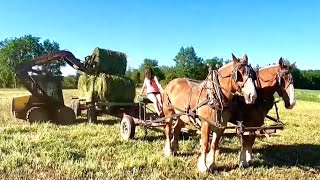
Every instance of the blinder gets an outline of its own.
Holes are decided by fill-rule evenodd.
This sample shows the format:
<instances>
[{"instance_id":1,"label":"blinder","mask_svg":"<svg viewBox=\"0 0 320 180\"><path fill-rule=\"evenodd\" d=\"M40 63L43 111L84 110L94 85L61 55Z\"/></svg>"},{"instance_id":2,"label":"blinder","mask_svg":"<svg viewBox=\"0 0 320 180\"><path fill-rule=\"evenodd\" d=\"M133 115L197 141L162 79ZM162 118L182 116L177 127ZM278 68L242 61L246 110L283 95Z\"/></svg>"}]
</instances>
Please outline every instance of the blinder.
<instances>
[{"instance_id":1,"label":"blinder","mask_svg":"<svg viewBox=\"0 0 320 180\"><path fill-rule=\"evenodd\" d=\"M234 68L232 72L232 77L238 88L238 90L241 94L241 89L245 83L248 79L249 78L252 78L253 81L256 80L256 76L252 67L250 67L252 66L244 63L242 63L237 66L235 67ZM243 74L248 76L248 78L246 79L245 79L241 86L237 83L238 79L238 75L240 67L243 67L241 66L245 66L245 74Z\"/></svg>"},{"instance_id":2,"label":"blinder","mask_svg":"<svg viewBox=\"0 0 320 180\"><path fill-rule=\"evenodd\" d=\"M288 86L291 84L293 84L293 80L292 75L289 71L290 70L283 70L277 73L277 77L278 85L281 86L282 84L282 82L283 76L287 74L289 79L289 81L290 81ZM287 88L286 86L285 90Z\"/></svg>"},{"instance_id":3,"label":"blinder","mask_svg":"<svg viewBox=\"0 0 320 180\"><path fill-rule=\"evenodd\" d=\"M278 85L279 89L278 92L280 96L282 96L282 92L281 88L282 84L282 80L284 80L283 76L286 75L288 75L289 80L289 84L283 89L286 90L292 83L293 85L293 81L292 74L288 71L290 70L284 69L286 70L283 70L277 73L277 80L279 87Z\"/></svg>"}]
</instances>

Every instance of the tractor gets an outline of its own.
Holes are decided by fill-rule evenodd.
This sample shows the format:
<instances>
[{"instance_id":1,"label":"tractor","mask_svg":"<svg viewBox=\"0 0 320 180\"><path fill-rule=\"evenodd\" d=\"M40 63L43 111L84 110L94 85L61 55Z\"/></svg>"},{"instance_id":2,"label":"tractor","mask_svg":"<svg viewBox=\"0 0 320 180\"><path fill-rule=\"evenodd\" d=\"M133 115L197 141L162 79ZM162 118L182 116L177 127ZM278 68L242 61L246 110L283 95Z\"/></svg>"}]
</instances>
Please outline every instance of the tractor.
<instances>
[{"instance_id":1,"label":"tractor","mask_svg":"<svg viewBox=\"0 0 320 180\"><path fill-rule=\"evenodd\" d=\"M31 123L38 122L51 122L59 124L72 124L76 119L75 110L65 105L62 90L62 84L63 76L56 76L46 73L42 70L34 69L34 67L39 66L57 61L64 61L75 69L84 72L88 74L93 73L94 65L87 62L83 64L80 60L75 57L70 51L59 51L51 54L38 57L24 63L18 65L15 72L18 77L26 88L31 94L12 98L11 110L12 114L15 118L26 120Z\"/></svg>"}]
</instances>

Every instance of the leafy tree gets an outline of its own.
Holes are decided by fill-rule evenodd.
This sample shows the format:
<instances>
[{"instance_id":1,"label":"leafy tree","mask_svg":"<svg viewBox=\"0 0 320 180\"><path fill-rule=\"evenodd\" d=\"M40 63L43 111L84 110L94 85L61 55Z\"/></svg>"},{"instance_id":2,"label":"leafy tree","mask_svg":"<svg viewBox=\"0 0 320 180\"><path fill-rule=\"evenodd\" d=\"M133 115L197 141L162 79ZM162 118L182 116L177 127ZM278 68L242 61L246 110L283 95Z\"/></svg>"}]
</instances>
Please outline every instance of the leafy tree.
<instances>
[{"instance_id":1,"label":"leafy tree","mask_svg":"<svg viewBox=\"0 0 320 180\"><path fill-rule=\"evenodd\" d=\"M65 66L67 64L63 61L59 61L61 62L55 62L47 64L42 66L42 70L46 73L49 73L55 75L61 75L62 73L60 69L61 66ZM56 52L60 50L59 44L56 42L55 41L51 42L49 41L51 40L47 39L41 44L42 46L42 50L41 54L45 55L48 54Z\"/></svg>"},{"instance_id":2,"label":"leafy tree","mask_svg":"<svg viewBox=\"0 0 320 180\"><path fill-rule=\"evenodd\" d=\"M17 85L17 81L16 76L14 73L15 68L18 64L29 60L41 54L41 46L39 43L39 39L41 39L37 37L33 37L29 35L30 36L25 36L18 38L11 39L7 39L3 41L2 46L0 50L0 61L2 68L3 71L4 69L5 74L2 74L0 78L5 84L14 84L14 87L18 86ZM12 77L12 78L8 78L8 77Z\"/></svg>"},{"instance_id":3,"label":"leafy tree","mask_svg":"<svg viewBox=\"0 0 320 180\"><path fill-rule=\"evenodd\" d=\"M162 79L160 83L164 86L169 82L174 79L178 77L176 71L177 73L177 71L176 67L172 66L173 67L167 66L160 66L159 68L164 75L164 79Z\"/></svg>"},{"instance_id":4,"label":"leafy tree","mask_svg":"<svg viewBox=\"0 0 320 180\"><path fill-rule=\"evenodd\" d=\"M27 35L17 38L6 39L0 42L0 62L1 66L0 81L4 87L17 87L19 81L16 77L15 73L15 69L18 64L31 60L32 58L59 50L59 45L55 42L50 42L49 40L45 40L42 44L39 37L34 37L30 35ZM49 72L57 75L61 74L60 69L60 65L64 65L60 63L59 65L55 64L48 66L49 67L44 66L44 72Z\"/></svg>"},{"instance_id":5,"label":"leafy tree","mask_svg":"<svg viewBox=\"0 0 320 180\"><path fill-rule=\"evenodd\" d=\"M176 73L178 77L187 77L193 79L202 79L203 77L203 67L204 69L203 59L197 56L195 51L193 47L191 47L193 46L185 48L183 46L175 57L174 60L176 63Z\"/></svg>"},{"instance_id":6,"label":"leafy tree","mask_svg":"<svg viewBox=\"0 0 320 180\"><path fill-rule=\"evenodd\" d=\"M63 78L62 87L65 89L73 89L77 88L77 79L76 75L69 75Z\"/></svg>"},{"instance_id":7,"label":"leafy tree","mask_svg":"<svg viewBox=\"0 0 320 180\"><path fill-rule=\"evenodd\" d=\"M140 82L143 82L144 80L144 72L145 68L152 68L152 70L153 70L155 77L156 75L159 80L159 81L165 79L165 76L158 66L158 61L156 60L154 60L146 58L140 66L139 71L141 73L136 75L139 76L140 76Z\"/></svg>"},{"instance_id":8,"label":"leafy tree","mask_svg":"<svg viewBox=\"0 0 320 180\"><path fill-rule=\"evenodd\" d=\"M219 68L223 66L223 60L222 58L214 57L210 59L206 59L205 62L206 65L211 65L213 67Z\"/></svg>"},{"instance_id":9,"label":"leafy tree","mask_svg":"<svg viewBox=\"0 0 320 180\"><path fill-rule=\"evenodd\" d=\"M231 62L233 60L230 59L228 59L224 61L224 64L227 64Z\"/></svg>"},{"instance_id":10,"label":"leafy tree","mask_svg":"<svg viewBox=\"0 0 320 180\"><path fill-rule=\"evenodd\" d=\"M176 62L176 66L189 67L197 67L198 65L202 65L203 59L197 56L195 51L193 47L191 46L192 47L183 48L185 47L180 48L180 50L176 56L175 55L174 61Z\"/></svg>"},{"instance_id":11,"label":"leafy tree","mask_svg":"<svg viewBox=\"0 0 320 180\"><path fill-rule=\"evenodd\" d=\"M144 60L142 64L141 63L140 69L151 68L159 66L158 65L158 61L156 60L154 60L147 58L145 59Z\"/></svg>"},{"instance_id":12,"label":"leafy tree","mask_svg":"<svg viewBox=\"0 0 320 180\"><path fill-rule=\"evenodd\" d=\"M126 76L131 79L137 84L141 83L141 80L140 73L139 69L135 69L129 68L127 72L126 71Z\"/></svg>"}]
</instances>

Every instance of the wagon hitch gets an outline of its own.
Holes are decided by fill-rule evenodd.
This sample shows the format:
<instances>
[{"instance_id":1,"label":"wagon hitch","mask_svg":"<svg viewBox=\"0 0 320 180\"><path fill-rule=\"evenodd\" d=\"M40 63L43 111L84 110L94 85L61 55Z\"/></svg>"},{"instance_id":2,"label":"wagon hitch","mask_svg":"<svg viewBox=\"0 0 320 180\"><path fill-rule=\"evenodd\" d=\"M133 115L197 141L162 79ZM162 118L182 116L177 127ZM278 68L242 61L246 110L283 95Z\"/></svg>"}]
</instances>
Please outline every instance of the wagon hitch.
<instances>
[{"instance_id":1,"label":"wagon hitch","mask_svg":"<svg viewBox=\"0 0 320 180\"><path fill-rule=\"evenodd\" d=\"M283 130L284 126L282 125L284 124L278 123L277 124L264 127L246 127L244 126L242 121L238 121L238 123L236 127L235 125L236 133L238 136L249 135L263 135L267 137L269 137L270 134L275 133L276 133L277 130Z\"/></svg>"}]
</instances>

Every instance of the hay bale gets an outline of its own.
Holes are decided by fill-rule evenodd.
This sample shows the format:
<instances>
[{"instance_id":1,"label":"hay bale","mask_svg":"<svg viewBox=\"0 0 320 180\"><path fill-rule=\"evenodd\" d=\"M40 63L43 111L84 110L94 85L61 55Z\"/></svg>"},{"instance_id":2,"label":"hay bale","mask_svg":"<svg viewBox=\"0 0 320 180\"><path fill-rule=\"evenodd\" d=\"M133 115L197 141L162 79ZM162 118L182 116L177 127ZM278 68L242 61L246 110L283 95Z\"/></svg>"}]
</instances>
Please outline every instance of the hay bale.
<instances>
[{"instance_id":1,"label":"hay bale","mask_svg":"<svg viewBox=\"0 0 320 180\"><path fill-rule=\"evenodd\" d=\"M90 102L92 97L92 93L93 87L92 85L94 76L85 74L81 74L78 81L78 88L79 98L82 99L86 99L86 101Z\"/></svg>"},{"instance_id":2,"label":"hay bale","mask_svg":"<svg viewBox=\"0 0 320 180\"><path fill-rule=\"evenodd\" d=\"M125 75L127 63L127 57L125 53L114 51L106 49L102 49L97 47L97 48L94 49L93 54L89 57L90 61L96 62L97 66L97 69L98 73L104 73L112 75Z\"/></svg>"},{"instance_id":3,"label":"hay bale","mask_svg":"<svg viewBox=\"0 0 320 180\"><path fill-rule=\"evenodd\" d=\"M99 101L104 102L133 102L136 93L135 89L135 85L133 81L131 79L124 77L112 75L109 75L104 73L100 73L95 79L95 75L81 75L79 78L78 88L79 92L79 97L88 100L86 101L90 101L93 88L93 82L95 81L94 85L94 89L97 94L97 97Z\"/></svg>"}]
</instances>

